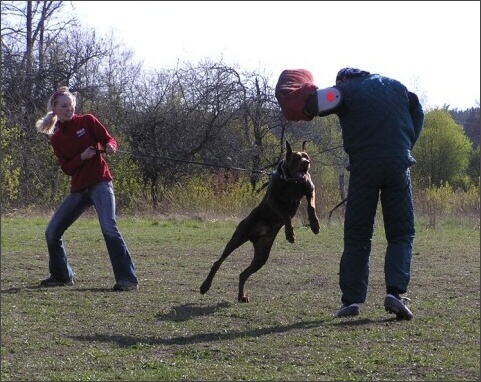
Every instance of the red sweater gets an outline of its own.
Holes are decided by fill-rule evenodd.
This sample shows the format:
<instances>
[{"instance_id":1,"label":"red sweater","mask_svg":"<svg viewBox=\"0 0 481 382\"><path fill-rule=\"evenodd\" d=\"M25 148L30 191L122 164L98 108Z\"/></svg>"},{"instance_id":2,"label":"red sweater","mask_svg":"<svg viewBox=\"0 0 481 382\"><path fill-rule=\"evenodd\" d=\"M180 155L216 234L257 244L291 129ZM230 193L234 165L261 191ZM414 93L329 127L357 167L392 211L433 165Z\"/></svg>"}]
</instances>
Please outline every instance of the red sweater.
<instances>
[{"instance_id":1,"label":"red sweater","mask_svg":"<svg viewBox=\"0 0 481 382\"><path fill-rule=\"evenodd\" d=\"M94 184L104 181L110 181L112 178L108 165L101 154L96 155L90 159L84 160L81 159L81 153L90 146L98 149L103 148L107 143L117 148L117 142L108 132L95 116L90 114L80 115L74 114L72 120L63 122L59 121L57 122L55 131L51 138L51 142L54 153L63 172L71 177L70 192L77 192L85 189Z\"/></svg>"}]
</instances>

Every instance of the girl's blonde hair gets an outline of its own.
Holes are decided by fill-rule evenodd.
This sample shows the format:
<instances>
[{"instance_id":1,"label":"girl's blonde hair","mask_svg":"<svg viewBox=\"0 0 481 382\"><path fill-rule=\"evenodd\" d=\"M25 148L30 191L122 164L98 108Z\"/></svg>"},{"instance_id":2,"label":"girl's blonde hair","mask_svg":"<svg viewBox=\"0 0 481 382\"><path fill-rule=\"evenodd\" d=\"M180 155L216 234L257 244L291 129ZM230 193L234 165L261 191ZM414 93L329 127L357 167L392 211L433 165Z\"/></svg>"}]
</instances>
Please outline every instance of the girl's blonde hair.
<instances>
[{"instance_id":1,"label":"girl's blonde hair","mask_svg":"<svg viewBox=\"0 0 481 382\"><path fill-rule=\"evenodd\" d=\"M47 114L36 122L36 127L39 132L44 133L49 135L53 134L55 125L57 121L57 116L53 112L54 107L58 101L59 96L65 95L71 98L73 107L75 108L76 102L76 92L71 92L67 86L62 86L56 90L50 98L47 105Z\"/></svg>"}]
</instances>

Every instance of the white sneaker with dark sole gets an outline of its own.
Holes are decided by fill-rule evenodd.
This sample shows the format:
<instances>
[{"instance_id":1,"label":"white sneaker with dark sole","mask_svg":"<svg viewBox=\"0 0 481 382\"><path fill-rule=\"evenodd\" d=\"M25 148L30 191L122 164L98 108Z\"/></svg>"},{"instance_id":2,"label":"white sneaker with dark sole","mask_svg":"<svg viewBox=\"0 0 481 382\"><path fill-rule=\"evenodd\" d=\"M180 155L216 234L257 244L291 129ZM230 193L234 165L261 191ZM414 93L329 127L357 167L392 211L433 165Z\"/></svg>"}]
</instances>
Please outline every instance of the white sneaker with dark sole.
<instances>
[{"instance_id":1,"label":"white sneaker with dark sole","mask_svg":"<svg viewBox=\"0 0 481 382\"><path fill-rule=\"evenodd\" d=\"M409 299L404 297L398 298L393 295L389 294L385 297L384 304L385 310L390 313L396 314L397 319L401 319L410 320L414 317L413 314L406 305L406 301L410 301Z\"/></svg>"}]
</instances>

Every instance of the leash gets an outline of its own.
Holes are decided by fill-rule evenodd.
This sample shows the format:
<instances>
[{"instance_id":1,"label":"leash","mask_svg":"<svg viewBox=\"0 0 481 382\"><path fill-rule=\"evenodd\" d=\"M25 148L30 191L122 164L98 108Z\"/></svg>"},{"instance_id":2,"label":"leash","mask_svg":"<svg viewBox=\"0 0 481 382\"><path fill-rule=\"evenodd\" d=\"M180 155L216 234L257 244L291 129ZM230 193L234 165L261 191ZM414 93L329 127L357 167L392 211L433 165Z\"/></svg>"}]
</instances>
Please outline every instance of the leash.
<instances>
[{"instance_id":1,"label":"leash","mask_svg":"<svg viewBox=\"0 0 481 382\"><path fill-rule=\"evenodd\" d=\"M116 150L116 152L138 157L148 156L154 158L171 161L186 163L205 166L220 168L241 171L270 175L271 173L267 172L263 170L255 170L243 168L232 166L226 166L217 164L202 162L195 161L184 159L174 158L152 154L147 153L135 154L131 152L122 150ZM100 154L105 153L105 149L97 149L96 151Z\"/></svg>"},{"instance_id":2,"label":"leash","mask_svg":"<svg viewBox=\"0 0 481 382\"><path fill-rule=\"evenodd\" d=\"M225 166L217 164L201 162L184 159L174 158L147 153L139 154L135 154L131 152L123 150L116 150L116 152L138 157L147 156L160 159L172 161L192 164L205 166L219 168L248 172L262 174L269 176L273 174L273 172L269 172L262 170L255 170L237 167L231 166ZM105 149L96 149L97 153L101 154L106 153ZM335 207L334 210L345 202L345 199L341 204ZM267 186L267 183L261 187L261 190ZM342 147L342 145L334 148L335 149ZM332 149L324 151L332 151Z\"/></svg>"},{"instance_id":3,"label":"leash","mask_svg":"<svg viewBox=\"0 0 481 382\"><path fill-rule=\"evenodd\" d=\"M272 172L268 172L263 170L252 170L244 168L237 167L231 166L224 166L216 164L203 162L193 161L184 159L174 158L156 155L147 153L141 154L135 154L131 152L123 150L118 150L115 152L126 154L133 156L149 156L155 158L166 160L179 162L199 165L220 168L241 171L245 171L255 173L264 174L269 176L273 174ZM343 205L347 200L347 196L331 210L329 214L328 221L330 221L332 215L335 210ZM270 182L265 182L257 192L259 192L267 186ZM106 153L105 149L96 149L97 153L101 154Z\"/></svg>"},{"instance_id":4,"label":"leash","mask_svg":"<svg viewBox=\"0 0 481 382\"><path fill-rule=\"evenodd\" d=\"M342 206L342 205L346 203L347 199L347 197L345 198L332 209L329 214L328 221L329 222L334 211L338 208Z\"/></svg>"}]
</instances>

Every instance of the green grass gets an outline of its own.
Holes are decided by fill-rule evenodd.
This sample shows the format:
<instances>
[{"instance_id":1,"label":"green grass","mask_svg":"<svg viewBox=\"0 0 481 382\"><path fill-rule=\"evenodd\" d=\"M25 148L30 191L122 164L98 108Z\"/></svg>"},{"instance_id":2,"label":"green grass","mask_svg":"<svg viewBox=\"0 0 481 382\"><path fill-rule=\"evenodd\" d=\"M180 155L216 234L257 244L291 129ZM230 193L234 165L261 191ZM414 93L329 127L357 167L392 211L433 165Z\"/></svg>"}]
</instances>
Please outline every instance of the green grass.
<instances>
[{"instance_id":1,"label":"green grass","mask_svg":"<svg viewBox=\"0 0 481 382\"><path fill-rule=\"evenodd\" d=\"M415 242L409 298L415 318L411 321L398 321L384 311L383 256L385 244L383 227L376 228L373 244L369 293L359 318L337 319L331 315L339 306L338 268L342 245L342 226L339 221L322 225L320 235L314 235L296 220L296 244L288 244L281 230L266 265L248 280L246 287L251 302L242 305L236 301L238 275L251 261L252 247L248 242L232 254L221 267L209 292L202 296L199 287L235 229L237 221L211 221L121 217L118 224L135 261L141 288L134 292L112 292L113 276L98 222L95 218L82 217L67 232L64 239L77 280L72 288L39 288L39 281L48 276L48 259L44 237L48 217L3 217L1 229L1 381L110 380L280 380L352 380L471 381L480 379L480 241L479 221L468 219L440 222L434 230L419 220Z\"/></svg>"}]
</instances>

